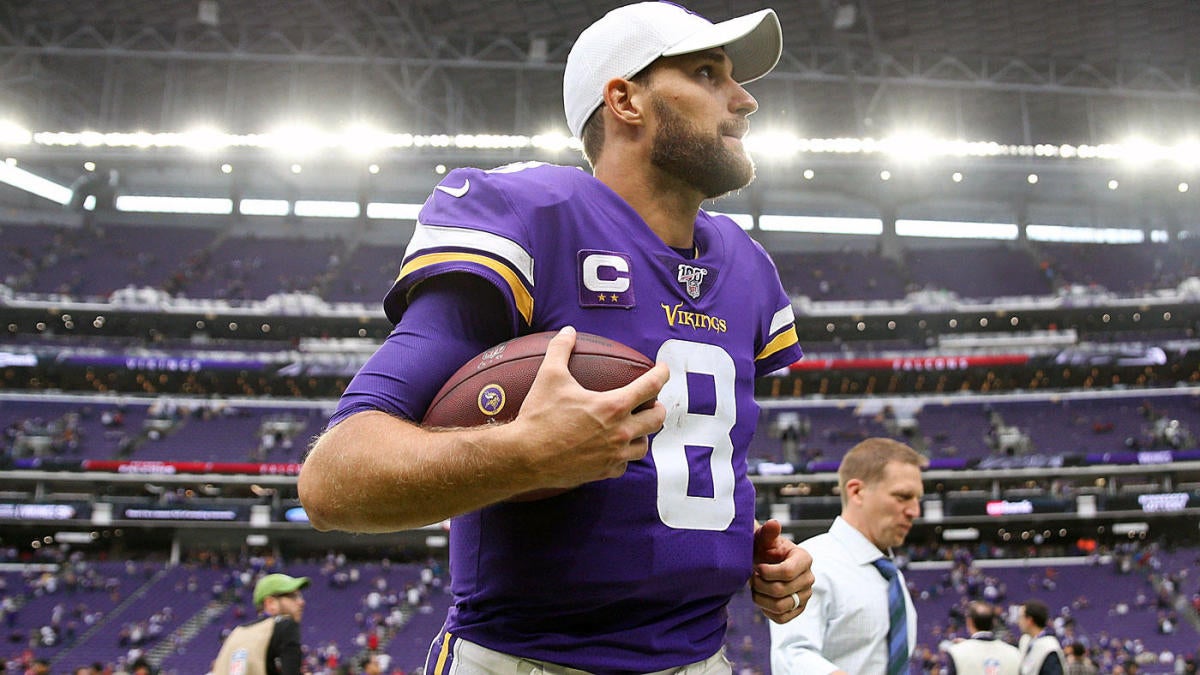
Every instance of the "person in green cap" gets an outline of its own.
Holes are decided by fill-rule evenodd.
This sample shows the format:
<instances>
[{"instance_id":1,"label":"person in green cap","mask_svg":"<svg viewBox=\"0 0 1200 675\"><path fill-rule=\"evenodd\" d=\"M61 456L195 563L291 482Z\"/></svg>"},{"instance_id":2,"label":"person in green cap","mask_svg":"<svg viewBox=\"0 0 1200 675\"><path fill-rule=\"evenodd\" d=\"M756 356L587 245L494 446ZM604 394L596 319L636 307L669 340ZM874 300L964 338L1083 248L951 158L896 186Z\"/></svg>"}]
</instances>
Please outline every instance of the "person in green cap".
<instances>
[{"instance_id":1,"label":"person in green cap","mask_svg":"<svg viewBox=\"0 0 1200 675\"><path fill-rule=\"evenodd\" d=\"M300 591L311 583L308 577L297 578L278 573L264 576L254 586L253 601L262 616L254 622L235 628L226 639L213 665L212 675L300 675L303 658L300 625L306 603Z\"/></svg>"}]
</instances>

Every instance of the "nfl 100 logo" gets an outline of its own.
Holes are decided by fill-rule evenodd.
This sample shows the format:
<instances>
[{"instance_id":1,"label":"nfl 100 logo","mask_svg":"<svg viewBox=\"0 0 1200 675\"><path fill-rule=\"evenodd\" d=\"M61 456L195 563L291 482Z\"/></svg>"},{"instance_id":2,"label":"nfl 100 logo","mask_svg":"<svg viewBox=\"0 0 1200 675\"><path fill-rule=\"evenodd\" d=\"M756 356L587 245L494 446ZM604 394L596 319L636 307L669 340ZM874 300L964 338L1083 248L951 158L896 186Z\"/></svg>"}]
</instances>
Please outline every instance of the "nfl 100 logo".
<instances>
[{"instance_id":1,"label":"nfl 100 logo","mask_svg":"<svg viewBox=\"0 0 1200 675\"><path fill-rule=\"evenodd\" d=\"M708 274L709 270L705 268L689 264L678 264L677 281L684 285L685 291L689 297L695 299L699 298L701 291L701 285Z\"/></svg>"}]
</instances>

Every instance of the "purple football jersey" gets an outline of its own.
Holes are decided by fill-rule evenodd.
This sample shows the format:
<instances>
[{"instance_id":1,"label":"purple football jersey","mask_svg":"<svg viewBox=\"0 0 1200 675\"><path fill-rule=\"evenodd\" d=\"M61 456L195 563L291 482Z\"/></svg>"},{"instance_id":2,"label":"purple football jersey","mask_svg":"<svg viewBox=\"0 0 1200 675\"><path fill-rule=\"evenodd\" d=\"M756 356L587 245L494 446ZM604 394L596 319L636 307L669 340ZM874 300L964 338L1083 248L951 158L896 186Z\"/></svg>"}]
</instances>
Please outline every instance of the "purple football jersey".
<instances>
[{"instance_id":1,"label":"purple football jersey","mask_svg":"<svg viewBox=\"0 0 1200 675\"><path fill-rule=\"evenodd\" d=\"M704 660L722 647L728 599L746 583L752 569L755 490L747 476L747 451L759 414L753 391L754 379L800 359L791 306L768 255L730 219L700 211L696 221L694 258L668 247L622 198L589 174L576 168L525 162L493 170L459 169L448 174L423 207L400 274L384 305L393 321L403 314L409 292L424 279L448 272L467 272L488 279L506 297L514 335L556 329L566 325L617 340L670 367L671 377L659 397L669 411L663 429L651 439L649 454L619 478L591 483L547 500L499 504L453 519L449 535L453 602L445 632L502 652L602 673L647 672Z\"/></svg>"}]
</instances>

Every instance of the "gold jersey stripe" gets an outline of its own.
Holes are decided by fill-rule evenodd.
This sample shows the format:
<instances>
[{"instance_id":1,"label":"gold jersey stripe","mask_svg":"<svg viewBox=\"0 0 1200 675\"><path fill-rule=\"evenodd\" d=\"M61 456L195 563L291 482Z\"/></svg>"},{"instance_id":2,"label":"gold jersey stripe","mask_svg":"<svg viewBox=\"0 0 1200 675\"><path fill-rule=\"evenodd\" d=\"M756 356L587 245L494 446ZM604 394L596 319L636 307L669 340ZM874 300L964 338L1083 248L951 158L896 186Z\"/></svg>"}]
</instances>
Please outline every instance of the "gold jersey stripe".
<instances>
[{"instance_id":1,"label":"gold jersey stripe","mask_svg":"<svg viewBox=\"0 0 1200 675\"><path fill-rule=\"evenodd\" d=\"M452 637L451 633L445 631L441 649L435 666L434 673L437 675L444 675L444 668L450 649L450 645Z\"/></svg>"},{"instance_id":2,"label":"gold jersey stripe","mask_svg":"<svg viewBox=\"0 0 1200 675\"><path fill-rule=\"evenodd\" d=\"M472 262L488 268L500 275L509 286L514 297L517 308L527 324L531 323L534 302L531 294L517 274L505 265L494 259L478 254L459 252L443 252L417 256L405 264L397 277L397 281L425 267L445 262Z\"/></svg>"},{"instance_id":3,"label":"gold jersey stripe","mask_svg":"<svg viewBox=\"0 0 1200 675\"><path fill-rule=\"evenodd\" d=\"M798 338L794 325L771 340L755 358L756 361L764 359L772 355L785 348L798 343Z\"/></svg>"}]
</instances>

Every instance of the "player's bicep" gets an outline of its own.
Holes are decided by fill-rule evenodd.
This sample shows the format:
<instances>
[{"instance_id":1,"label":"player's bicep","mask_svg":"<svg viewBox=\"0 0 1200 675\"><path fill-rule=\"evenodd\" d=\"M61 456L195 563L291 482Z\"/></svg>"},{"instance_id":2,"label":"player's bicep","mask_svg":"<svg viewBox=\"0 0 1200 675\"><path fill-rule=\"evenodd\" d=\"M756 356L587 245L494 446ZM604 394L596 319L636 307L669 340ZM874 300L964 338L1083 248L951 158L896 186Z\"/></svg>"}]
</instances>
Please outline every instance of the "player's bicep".
<instances>
[{"instance_id":1,"label":"player's bicep","mask_svg":"<svg viewBox=\"0 0 1200 675\"><path fill-rule=\"evenodd\" d=\"M377 410L418 422L442 384L464 363L482 351L513 336L506 305L500 291L483 279L469 274L445 274L426 280L416 287L400 321L382 345L367 361L348 385L330 422L331 426L359 411Z\"/></svg>"}]
</instances>

